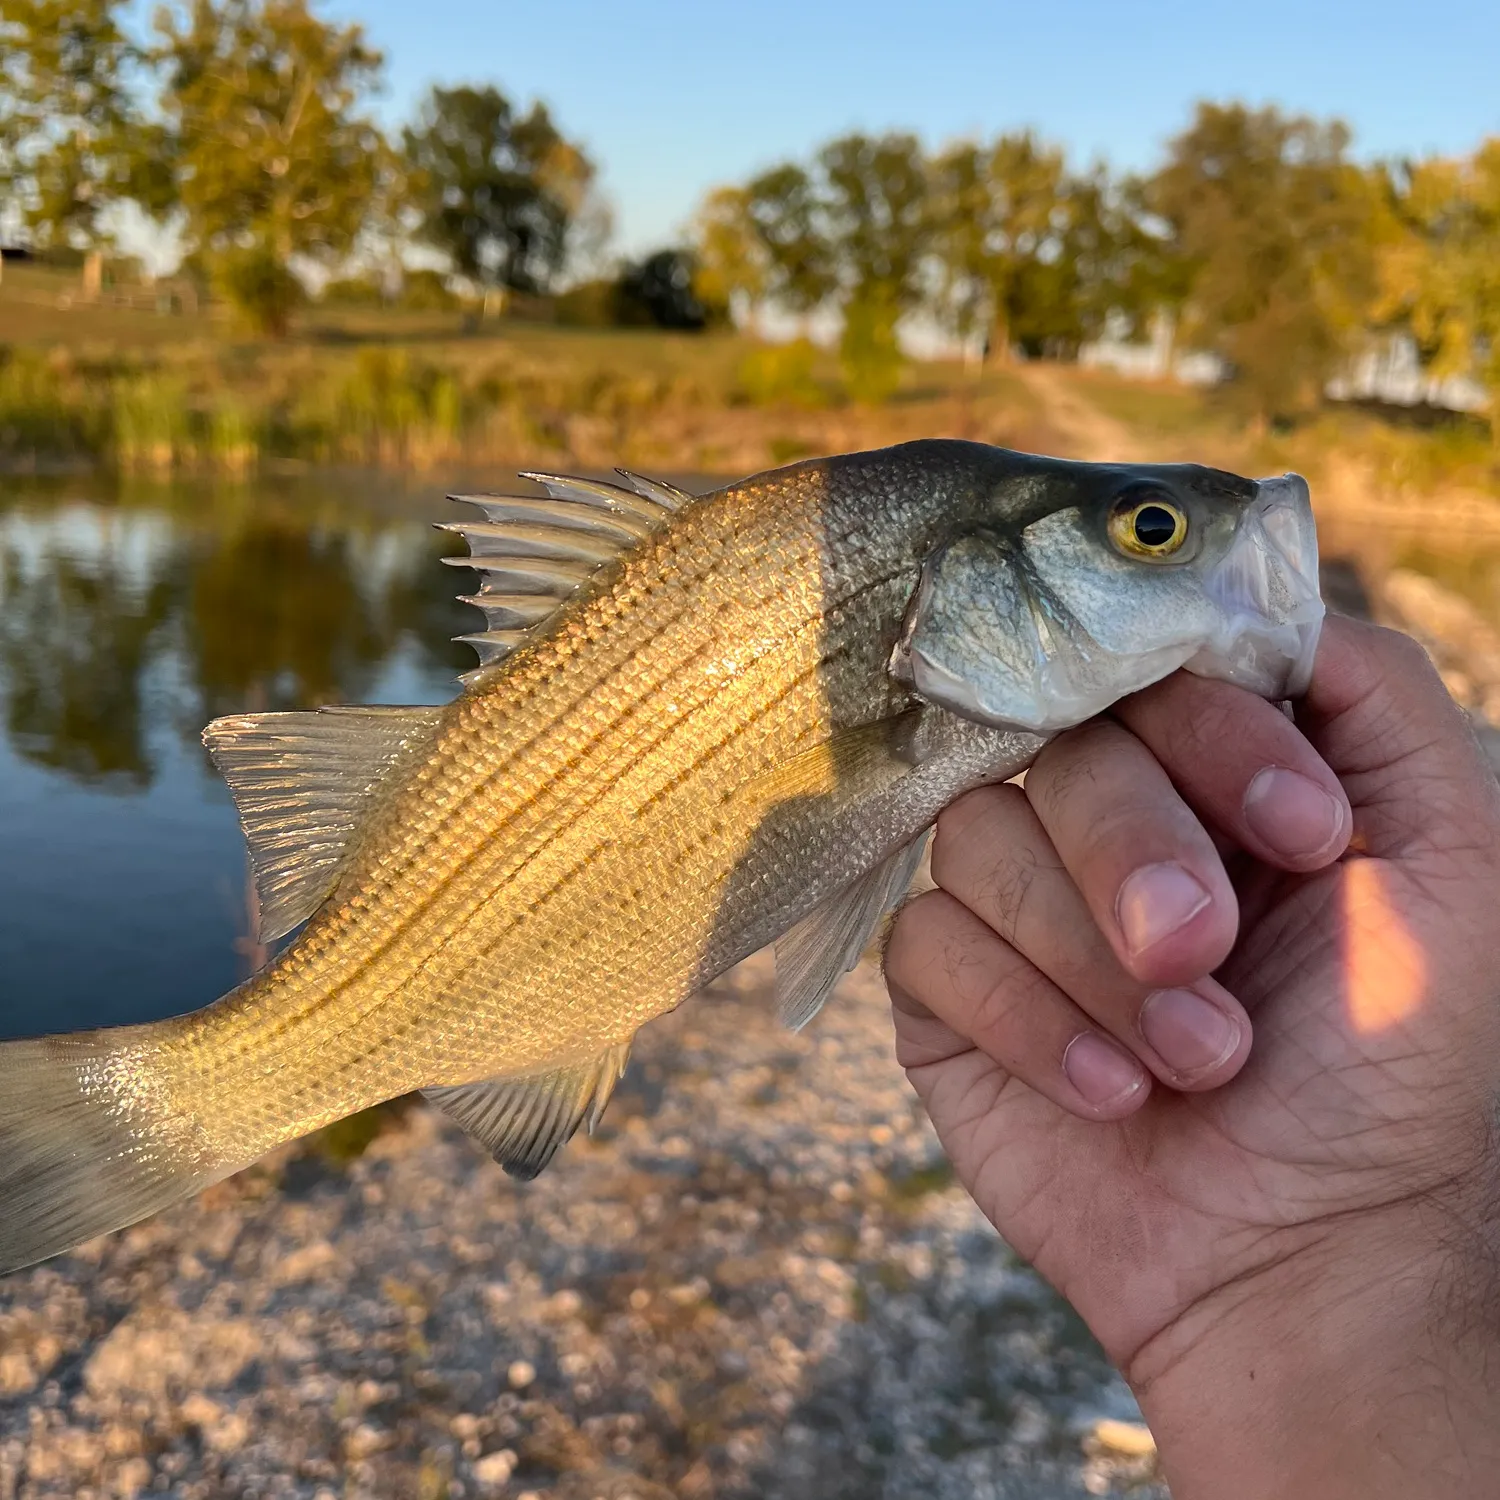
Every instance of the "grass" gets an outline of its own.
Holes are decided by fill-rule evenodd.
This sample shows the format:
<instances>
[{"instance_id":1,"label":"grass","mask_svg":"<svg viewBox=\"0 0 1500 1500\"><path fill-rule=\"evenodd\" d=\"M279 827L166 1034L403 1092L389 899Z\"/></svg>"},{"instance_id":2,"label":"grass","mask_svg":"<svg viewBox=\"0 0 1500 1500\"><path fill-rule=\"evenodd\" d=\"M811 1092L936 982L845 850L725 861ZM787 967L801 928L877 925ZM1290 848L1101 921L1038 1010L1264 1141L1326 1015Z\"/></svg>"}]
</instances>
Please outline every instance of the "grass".
<instances>
[{"instance_id":1,"label":"grass","mask_svg":"<svg viewBox=\"0 0 1500 1500\"><path fill-rule=\"evenodd\" d=\"M835 355L804 341L771 347L729 332L704 335L495 321L468 328L459 312L356 306L310 306L283 342L248 338L217 305L190 313L139 290L82 306L74 273L11 263L0 282L0 466L37 469L86 463L153 477L189 472L242 476L267 469L339 464L458 474L518 466L633 467L670 473L743 473L809 456L928 436L958 436L1040 452L1068 452L1070 442L1021 370L994 367L976 375L955 363L907 364L888 399L857 401ZM1351 456L1382 491L1415 495L1450 486L1500 490L1500 455L1482 423L1460 417L1427 424L1352 407L1330 409L1291 431L1255 434L1223 394L1164 383L1133 381L1104 370L1068 370L1076 394L1151 448L1248 473L1297 468L1315 481Z\"/></svg>"},{"instance_id":2,"label":"grass","mask_svg":"<svg viewBox=\"0 0 1500 1500\"><path fill-rule=\"evenodd\" d=\"M805 343L770 348L732 333L700 335L498 321L467 329L459 312L312 306L299 318L291 338L274 343L248 337L216 306L196 313L154 308L148 297L81 306L73 274L12 263L0 283L0 463L16 469L92 463L147 476L199 471L235 475L273 466L335 464L456 472L500 465L626 465L682 472L743 472L805 456L931 434L967 435L1021 447L1045 447L1049 435L1023 383L1001 370L974 379L956 366L907 365L892 401L877 408L853 400L834 354Z\"/></svg>"},{"instance_id":3,"label":"grass","mask_svg":"<svg viewBox=\"0 0 1500 1500\"><path fill-rule=\"evenodd\" d=\"M1375 486L1389 494L1417 496L1456 486L1481 490L1500 490L1500 449L1492 442L1486 423L1470 415L1427 412L1415 413L1350 404L1328 404L1314 417L1285 430L1257 432L1225 392L1160 382L1135 381L1101 370L1079 370L1074 374L1080 392L1101 411L1167 452L1190 444L1196 460L1244 472L1271 473L1291 468L1316 481L1333 466L1355 456Z\"/></svg>"}]
</instances>

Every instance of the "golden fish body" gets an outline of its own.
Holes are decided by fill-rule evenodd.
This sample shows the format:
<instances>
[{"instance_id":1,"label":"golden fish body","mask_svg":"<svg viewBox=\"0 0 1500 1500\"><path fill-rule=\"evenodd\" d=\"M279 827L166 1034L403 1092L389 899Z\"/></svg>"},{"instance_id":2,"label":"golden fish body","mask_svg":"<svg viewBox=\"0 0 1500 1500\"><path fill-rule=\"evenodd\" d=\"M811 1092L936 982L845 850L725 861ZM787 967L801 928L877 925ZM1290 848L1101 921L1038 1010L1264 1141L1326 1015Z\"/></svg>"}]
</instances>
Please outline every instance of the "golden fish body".
<instances>
[{"instance_id":1,"label":"golden fish body","mask_svg":"<svg viewBox=\"0 0 1500 1500\"><path fill-rule=\"evenodd\" d=\"M746 784L844 728L890 717L912 700L883 670L920 559L867 551L835 571L822 536L821 478L816 471L723 492L627 562L613 586L589 599L557 631L471 688L449 707L429 754L369 830L333 896L286 953L234 995L153 1040L140 1065L159 1079L170 1114L211 1123L210 1152L257 1156L276 1142L404 1091L585 1060L618 1043L766 939L768 890L771 922L809 886L804 828L829 813L836 789L809 790L807 808L757 845L757 834L774 804ZM273 1077L275 1090L246 1086Z\"/></svg>"},{"instance_id":2,"label":"golden fish body","mask_svg":"<svg viewBox=\"0 0 1500 1500\"><path fill-rule=\"evenodd\" d=\"M347 731L338 715L261 716L210 727L251 834L294 880L299 862L328 863L328 883L304 929L264 971L202 1012L164 1023L0 1046L0 1139L15 1167L0 1160L0 1271L134 1219L252 1161L274 1146L386 1098L426 1088L522 1176L538 1170L587 1113L602 1108L637 1030L735 962L865 888L853 952L910 874L910 852L943 805L968 786L1016 773L1044 741L1020 725L952 716L890 670L908 638L935 660L943 650L913 635L912 602L940 539L975 525L1023 527L1062 510L1058 470L1114 485L1125 470L1033 460L968 443L925 443L778 470L668 511L443 709L369 721L389 741L383 774L367 787L315 738ZM852 953L847 933L832 965L814 930L798 1019L811 1012ZM334 823L357 803L361 815L342 849L305 810L327 804ZM968 572L939 601L967 619ZM251 775L235 770L235 746L265 743ZM284 717L314 740L263 741Z\"/></svg>"}]
</instances>

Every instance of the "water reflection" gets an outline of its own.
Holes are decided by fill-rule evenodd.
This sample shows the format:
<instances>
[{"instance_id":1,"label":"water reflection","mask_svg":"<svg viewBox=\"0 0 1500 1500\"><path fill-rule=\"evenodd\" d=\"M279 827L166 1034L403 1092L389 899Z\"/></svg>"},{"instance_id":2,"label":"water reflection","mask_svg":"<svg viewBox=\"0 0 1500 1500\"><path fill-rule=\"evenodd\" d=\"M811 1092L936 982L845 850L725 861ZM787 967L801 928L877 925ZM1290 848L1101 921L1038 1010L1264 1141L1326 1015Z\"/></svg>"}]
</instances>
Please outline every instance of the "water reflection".
<instances>
[{"instance_id":1,"label":"water reflection","mask_svg":"<svg viewBox=\"0 0 1500 1500\"><path fill-rule=\"evenodd\" d=\"M244 969L243 851L231 806L198 744L202 724L218 713L342 702L436 702L448 697L473 656L448 638L474 624L472 613L450 597L463 579L436 564L456 544L428 524L444 510L440 497L319 481L221 490L195 486L118 489L82 483L7 479L0 492L0 1036L138 1019L194 1008L234 983Z\"/></svg>"}]
</instances>

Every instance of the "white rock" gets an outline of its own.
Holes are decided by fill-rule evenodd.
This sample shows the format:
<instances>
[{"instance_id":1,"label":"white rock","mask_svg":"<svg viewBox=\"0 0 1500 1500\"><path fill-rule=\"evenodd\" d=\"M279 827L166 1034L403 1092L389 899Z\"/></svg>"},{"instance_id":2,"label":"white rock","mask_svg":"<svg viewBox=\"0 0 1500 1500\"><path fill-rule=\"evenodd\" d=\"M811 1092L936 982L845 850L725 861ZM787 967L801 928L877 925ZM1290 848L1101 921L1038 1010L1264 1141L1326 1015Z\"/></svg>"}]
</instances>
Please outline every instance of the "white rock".
<instances>
[{"instance_id":1,"label":"white rock","mask_svg":"<svg viewBox=\"0 0 1500 1500\"><path fill-rule=\"evenodd\" d=\"M479 1458L473 1463L473 1473L479 1483L488 1487L498 1488L508 1483L518 1462L517 1454L512 1449L502 1449Z\"/></svg>"},{"instance_id":2,"label":"white rock","mask_svg":"<svg viewBox=\"0 0 1500 1500\"><path fill-rule=\"evenodd\" d=\"M1137 1458L1148 1457L1156 1452L1155 1440L1148 1427L1141 1423L1127 1422L1109 1418L1102 1418L1094 1424L1090 1437L1101 1448L1122 1456Z\"/></svg>"}]
</instances>

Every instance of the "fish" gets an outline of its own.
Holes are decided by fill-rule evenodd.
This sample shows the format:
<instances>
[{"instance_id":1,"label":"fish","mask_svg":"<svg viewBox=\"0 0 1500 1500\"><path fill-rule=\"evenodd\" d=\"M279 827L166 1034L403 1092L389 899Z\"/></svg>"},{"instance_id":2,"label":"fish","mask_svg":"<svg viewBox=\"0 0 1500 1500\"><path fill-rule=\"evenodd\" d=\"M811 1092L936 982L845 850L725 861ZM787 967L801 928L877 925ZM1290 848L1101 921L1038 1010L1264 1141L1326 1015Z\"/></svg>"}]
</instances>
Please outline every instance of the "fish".
<instances>
[{"instance_id":1,"label":"fish","mask_svg":"<svg viewBox=\"0 0 1500 1500\"><path fill-rule=\"evenodd\" d=\"M249 841L263 943L288 939L259 973L205 1008L170 1020L0 1043L0 1272L10 1272L131 1224L248 1166L272 1149L370 1106L418 1091L454 1118L514 1177L533 1178L580 1127L597 1125L640 1028L755 951L775 944L777 1011L789 1027L806 1025L906 892L938 813L965 790L1018 776L1050 738L1180 668L1285 699L1305 689L1323 612L1309 486L1296 474L1255 480L1195 464L1085 464L946 438L789 464L699 496L618 470L619 482L533 474L534 493L462 496L464 553L443 560L477 572L478 665L442 707L337 707L220 717L203 732Z\"/></svg>"}]
</instances>

